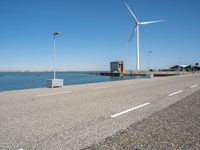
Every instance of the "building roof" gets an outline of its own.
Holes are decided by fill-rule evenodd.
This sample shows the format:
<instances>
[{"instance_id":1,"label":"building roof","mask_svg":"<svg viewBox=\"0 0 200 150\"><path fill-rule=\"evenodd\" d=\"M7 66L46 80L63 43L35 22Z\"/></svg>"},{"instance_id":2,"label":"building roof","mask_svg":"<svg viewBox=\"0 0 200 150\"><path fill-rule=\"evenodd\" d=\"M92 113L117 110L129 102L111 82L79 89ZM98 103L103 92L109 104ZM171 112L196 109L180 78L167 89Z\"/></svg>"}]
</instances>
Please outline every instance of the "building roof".
<instances>
[{"instance_id":1,"label":"building roof","mask_svg":"<svg viewBox=\"0 0 200 150\"><path fill-rule=\"evenodd\" d=\"M191 65L179 65L179 66L184 68L189 66Z\"/></svg>"},{"instance_id":2,"label":"building roof","mask_svg":"<svg viewBox=\"0 0 200 150\"><path fill-rule=\"evenodd\" d=\"M191 65L176 65L169 68L181 67L184 68L189 66Z\"/></svg>"},{"instance_id":3,"label":"building roof","mask_svg":"<svg viewBox=\"0 0 200 150\"><path fill-rule=\"evenodd\" d=\"M112 61L114 62L109 62L112 63L125 63L122 61Z\"/></svg>"}]
</instances>

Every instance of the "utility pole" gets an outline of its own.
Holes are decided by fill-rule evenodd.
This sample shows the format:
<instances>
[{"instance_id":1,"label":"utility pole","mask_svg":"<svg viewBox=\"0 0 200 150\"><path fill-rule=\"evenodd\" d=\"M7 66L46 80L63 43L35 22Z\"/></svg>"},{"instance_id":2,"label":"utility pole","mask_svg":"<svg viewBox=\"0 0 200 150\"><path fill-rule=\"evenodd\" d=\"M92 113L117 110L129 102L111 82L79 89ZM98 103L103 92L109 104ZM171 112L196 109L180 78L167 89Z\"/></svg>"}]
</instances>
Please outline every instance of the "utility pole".
<instances>
[{"instance_id":1,"label":"utility pole","mask_svg":"<svg viewBox=\"0 0 200 150\"><path fill-rule=\"evenodd\" d=\"M150 71L150 54L152 54L152 51L148 51L148 71Z\"/></svg>"}]
</instances>

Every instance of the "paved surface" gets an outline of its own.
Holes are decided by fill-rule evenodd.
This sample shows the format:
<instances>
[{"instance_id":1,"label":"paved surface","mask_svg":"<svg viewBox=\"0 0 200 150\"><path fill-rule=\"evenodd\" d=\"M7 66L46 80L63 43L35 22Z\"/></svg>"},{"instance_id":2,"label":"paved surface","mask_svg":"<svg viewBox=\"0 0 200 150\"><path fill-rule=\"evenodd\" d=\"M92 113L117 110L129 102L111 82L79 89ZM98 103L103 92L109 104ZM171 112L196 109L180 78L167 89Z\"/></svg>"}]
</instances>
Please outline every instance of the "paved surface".
<instances>
[{"instance_id":1,"label":"paved surface","mask_svg":"<svg viewBox=\"0 0 200 150\"><path fill-rule=\"evenodd\" d=\"M84 150L121 150L156 149L171 149L196 150L200 149L200 89L199 91L187 97L183 100L178 102L159 112L154 113L153 115L143 120L132 125L125 130L121 130L114 135L105 139L105 140L87 148Z\"/></svg>"},{"instance_id":2,"label":"paved surface","mask_svg":"<svg viewBox=\"0 0 200 150\"><path fill-rule=\"evenodd\" d=\"M7 92L0 93L0 149L81 149L98 142L114 134L118 131L122 130L139 121L148 117L154 113L160 111L177 102L200 89L200 74L191 75L161 78L145 79L120 81L72 86L68 86L61 89L44 89L27 90Z\"/></svg>"}]
</instances>

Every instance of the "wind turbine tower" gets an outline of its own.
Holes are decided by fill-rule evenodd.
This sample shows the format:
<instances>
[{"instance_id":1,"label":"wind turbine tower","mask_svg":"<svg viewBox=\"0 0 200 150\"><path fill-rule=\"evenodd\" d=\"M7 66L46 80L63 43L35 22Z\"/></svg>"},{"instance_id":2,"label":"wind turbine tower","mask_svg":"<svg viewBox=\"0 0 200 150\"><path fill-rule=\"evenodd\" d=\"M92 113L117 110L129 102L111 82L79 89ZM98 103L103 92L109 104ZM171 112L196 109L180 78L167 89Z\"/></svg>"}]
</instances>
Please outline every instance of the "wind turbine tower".
<instances>
[{"instance_id":1,"label":"wind turbine tower","mask_svg":"<svg viewBox=\"0 0 200 150\"><path fill-rule=\"evenodd\" d=\"M126 6L130 12L134 19L135 25L133 30L131 34L131 36L129 42L130 43L132 39L135 32L136 32L136 49L137 47L136 54L136 70L139 71L140 71L140 49L139 34L139 29L140 25L144 25L151 24L159 22L162 22L163 20L152 21L140 22L139 22L137 18L133 12L130 8L126 2L125 4Z\"/></svg>"}]
</instances>

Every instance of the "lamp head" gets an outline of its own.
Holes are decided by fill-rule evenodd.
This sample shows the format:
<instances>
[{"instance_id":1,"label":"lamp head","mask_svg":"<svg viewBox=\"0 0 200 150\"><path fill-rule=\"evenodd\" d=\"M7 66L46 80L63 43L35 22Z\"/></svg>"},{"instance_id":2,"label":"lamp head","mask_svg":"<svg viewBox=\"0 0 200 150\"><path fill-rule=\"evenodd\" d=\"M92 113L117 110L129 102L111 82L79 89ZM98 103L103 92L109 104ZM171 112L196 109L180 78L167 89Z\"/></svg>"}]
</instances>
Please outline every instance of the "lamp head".
<instances>
[{"instance_id":1,"label":"lamp head","mask_svg":"<svg viewBox=\"0 0 200 150\"><path fill-rule=\"evenodd\" d=\"M55 36L60 34L60 32L54 32L53 35Z\"/></svg>"}]
</instances>

